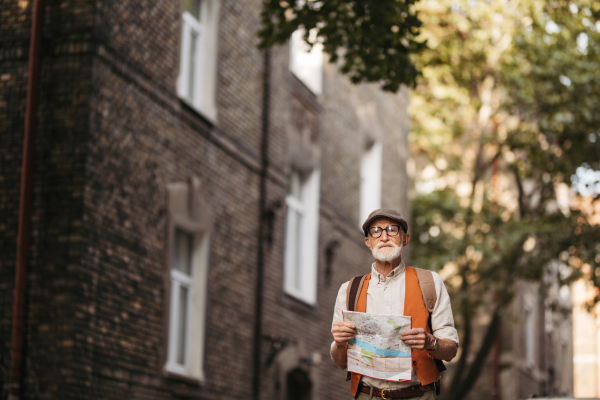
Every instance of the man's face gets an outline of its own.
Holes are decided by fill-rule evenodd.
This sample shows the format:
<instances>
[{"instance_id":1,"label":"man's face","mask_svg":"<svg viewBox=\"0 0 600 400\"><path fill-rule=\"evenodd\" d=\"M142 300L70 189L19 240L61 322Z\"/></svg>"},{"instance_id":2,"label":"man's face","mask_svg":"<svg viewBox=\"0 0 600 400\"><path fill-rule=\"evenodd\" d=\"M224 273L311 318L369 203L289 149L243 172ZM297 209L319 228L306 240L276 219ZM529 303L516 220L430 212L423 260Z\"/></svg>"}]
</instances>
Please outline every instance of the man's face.
<instances>
[{"instance_id":1,"label":"man's face","mask_svg":"<svg viewBox=\"0 0 600 400\"><path fill-rule=\"evenodd\" d=\"M370 250L372 251L375 258L381 261L391 261L399 257L401 253L401 249L408 243L410 237L409 233L405 234L401 227L399 229L399 233L395 236L390 236L385 228L386 228L390 225L399 225L397 222L388 218L383 217L375 220L369 225L369 230L374 227L379 227L383 229L381 236L377 238L373 238L370 234L365 238L365 243Z\"/></svg>"}]
</instances>

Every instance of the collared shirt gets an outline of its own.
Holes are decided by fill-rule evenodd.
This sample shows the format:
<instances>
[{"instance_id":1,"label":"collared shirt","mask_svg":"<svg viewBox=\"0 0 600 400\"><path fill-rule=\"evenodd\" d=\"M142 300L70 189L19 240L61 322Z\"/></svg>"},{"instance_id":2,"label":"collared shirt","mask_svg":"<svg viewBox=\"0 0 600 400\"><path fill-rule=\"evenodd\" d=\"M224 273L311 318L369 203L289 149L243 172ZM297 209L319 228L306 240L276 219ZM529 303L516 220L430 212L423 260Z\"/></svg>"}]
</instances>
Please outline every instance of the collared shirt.
<instances>
[{"instance_id":1,"label":"collared shirt","mask_svg":"<svg viewBox=\"0 0 600 400\"><path fill-rule=\"evenodd\" d=\"M397 315L404 315L405 293L405 265L402 261L401 264L389 273L386 278L377 271L375 262L372 265L371 278L367 292L367 313ZM454 323L449 296L441 277L436 273L432 271L433 278L437 299L431 318L433 334L436 338L450 339L459 344L458 335ZM383 389L387 388L396 389L416 385L420 383L414 369L412 369L412 381L396 382L381 380L364 376L362 378L362 383L367 386ZM345 282L339 290L334 311L333 322L343 321L342 311L346 311L346 293L349 282ZM336 344L334 340L330 349Z\"/></svg>"}]
</instances>

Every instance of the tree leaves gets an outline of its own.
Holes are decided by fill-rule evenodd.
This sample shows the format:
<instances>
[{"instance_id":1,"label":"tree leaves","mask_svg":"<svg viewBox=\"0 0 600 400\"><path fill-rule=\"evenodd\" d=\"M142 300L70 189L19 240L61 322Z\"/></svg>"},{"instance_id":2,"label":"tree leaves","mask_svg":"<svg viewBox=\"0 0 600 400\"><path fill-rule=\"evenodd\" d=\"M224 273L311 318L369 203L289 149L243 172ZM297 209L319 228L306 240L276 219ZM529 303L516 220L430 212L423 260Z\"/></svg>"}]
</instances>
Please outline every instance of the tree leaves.
<instances>
[{"instance_id":1,"label":"tree leaves","mask_svg":"<svg viewBox=\"0 0 600 400\"><path fill-rule=\"evenodd\" d=\"M447 283L459 323L469 337L471 320L480 310L507 318L504 308L514 296L517 282L523 280L539 282L543 290L567 284L583 276L600 287L600 228L593 224L593 203L578 197L569 201L571 178L581 165L600 170L600 37L598 20L600 5L590 1L555 1L525 0L505 3L468 0L421 0L418 14L423 22L421 38L426 39L430 46L415 58L415 65L422 70L422 78L411 96L410 110L413 121L411 141L416 170L412 233L417 242L412 247L412 262L416 265L437 270ZM450 392L465 395L479 372L475 362L464 379L456 379ZM489 349L481 346L475 359L483 359ZM549 296L547 301L559 307L558 299ZM461 360L457 378L467 363Z\"/></svg>"},{"instance_id":2,"label":"tree leaves","mask_svg":"<svg viewBox=\"0 0 600 400\"><path fill-rule=\"evenodd\" d=\"M284 44L297 29L304 29L304 39L311 47L318 42L322 43L331 63L338 63L339 71L349 76L350 80L356 84L363 82L379 82L384 91L397 92L402 84L414 86L418 72L411 60L411 56L425 49L425 42L415 40L421 24L414 6L416 0L371 0L351 1L343 0L309 1L299 0L281 1L271 0L265 1L262 16L263 27L258 34L261 39L260 48Z\"/></svg>"}]
</instances>

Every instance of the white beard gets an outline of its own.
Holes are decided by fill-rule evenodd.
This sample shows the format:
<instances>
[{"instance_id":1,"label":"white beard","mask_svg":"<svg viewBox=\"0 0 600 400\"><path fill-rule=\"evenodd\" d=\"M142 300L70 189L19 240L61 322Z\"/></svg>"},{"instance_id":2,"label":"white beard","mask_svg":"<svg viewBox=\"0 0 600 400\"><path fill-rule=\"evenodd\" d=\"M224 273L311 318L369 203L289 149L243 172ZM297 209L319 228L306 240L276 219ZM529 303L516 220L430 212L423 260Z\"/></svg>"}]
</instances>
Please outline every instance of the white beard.
<instances>
[{"instance_id":1,"label":"white beard","mask_svg":"<svg viewBox=\"0 0 600 400\"><path fill-rule=\"evenodd\" d=\"M401 255L403 247L402 242L399 246L392 243L386 243L386 245L389 244L393 246L393 248L386 248L388 247L380 248L382 247L372 249L372 253L375 259L382 262L390 262L396 259Z\"/></svg>"}]
</instances>

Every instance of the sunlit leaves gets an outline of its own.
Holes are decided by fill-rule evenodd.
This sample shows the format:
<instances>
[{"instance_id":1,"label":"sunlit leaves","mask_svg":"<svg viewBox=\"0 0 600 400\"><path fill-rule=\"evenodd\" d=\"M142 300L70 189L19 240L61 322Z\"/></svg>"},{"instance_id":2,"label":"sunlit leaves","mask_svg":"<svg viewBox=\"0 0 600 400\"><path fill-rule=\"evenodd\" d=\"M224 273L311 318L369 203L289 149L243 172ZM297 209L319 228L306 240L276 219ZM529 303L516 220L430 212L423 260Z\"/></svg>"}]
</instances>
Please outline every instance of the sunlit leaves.
<instances>
[{"instance_id":1,"label":"sunlit leaves","mask_svg":"<svg viewBox=\"0 0 600 400\"><path fill-rule=\"evenodd\" d=\"M546 2L534 0L507 3L451 0L423 1L418 5L423 23L422 35L430 45L415 61L423 76L411 99L412 130L411 141L416 167L416 196L413 202L413 216L419 223L413 225L418 243L413 248L415 263L443 271L451 287L463 288L462 279L467 279L471 295L468 301L481 302L491 288L500 291L510 265L512 279L524 278L540 281L545 266L568 248L572 252L564 262L562 281L578 278L586 265L594 272L600 265L600 255L596 261L593 241L600 242L600 232L587 216L586 210L570 209L568 184L579 166L600 169L600 40L599 27L600 7L594 2ZM429 233L434 226L441 231L436 237ZM486 233L478 229L484 225L489 227Z\"/></svg>"}]
</instances>

